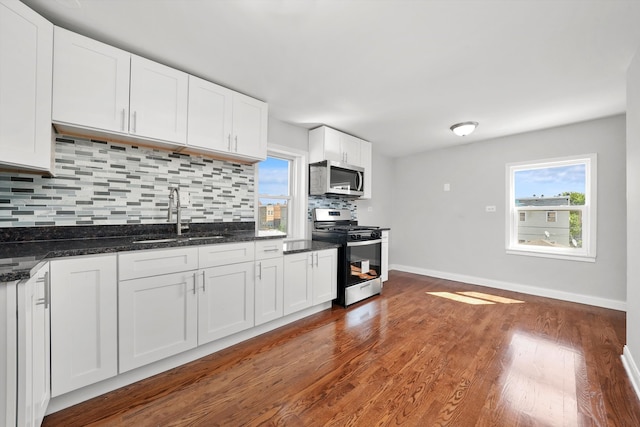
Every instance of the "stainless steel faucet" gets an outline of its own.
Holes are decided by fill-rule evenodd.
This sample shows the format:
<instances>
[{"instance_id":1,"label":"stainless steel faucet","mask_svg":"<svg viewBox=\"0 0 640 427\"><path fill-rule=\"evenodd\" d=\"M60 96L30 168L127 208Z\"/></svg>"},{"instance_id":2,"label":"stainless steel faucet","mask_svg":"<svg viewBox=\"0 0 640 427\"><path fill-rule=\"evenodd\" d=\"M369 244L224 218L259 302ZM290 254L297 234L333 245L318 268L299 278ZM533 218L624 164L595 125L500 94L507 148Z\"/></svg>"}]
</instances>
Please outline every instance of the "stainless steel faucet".
<instances>
[{"instance_id":1,"label":"stainless steel faucet","mask_svg":"<svg viewBox=\"0 0 640 427\"><path fill-rule=\"evenodd\" d=\"M168 218L168 222L172 222L172 215L173 205L175 201L176 217L176 231L177 235L181 235L182 231L188 229L188 225L183 225L181 222L181 211L180 196L180 192L178 187L169 187L169 195Z\"/></svg>"}]
</instances>

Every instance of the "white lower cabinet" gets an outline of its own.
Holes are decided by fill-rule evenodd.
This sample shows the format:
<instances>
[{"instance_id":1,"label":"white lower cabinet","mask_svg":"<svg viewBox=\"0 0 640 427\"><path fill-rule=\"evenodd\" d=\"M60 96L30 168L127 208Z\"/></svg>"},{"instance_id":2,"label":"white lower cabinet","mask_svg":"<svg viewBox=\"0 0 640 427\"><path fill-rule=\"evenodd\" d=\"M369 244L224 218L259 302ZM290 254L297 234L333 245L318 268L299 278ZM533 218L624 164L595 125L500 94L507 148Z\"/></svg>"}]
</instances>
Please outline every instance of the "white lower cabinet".
<instances>
[{"instance_id":1,"label":"white lower cabinet","mask_svg":"<svg viewBox=\"0 0 640 427\"><path fill-rule=\"evenodd\" d=\"M274 258L264 259L256 261L255 298L255 325L259 325L279 318L284 315L283 304L284 278L283 274L284 266L283 255Z\"/></svg>"},{"instance_id":2,"label":"white lower cabinet","mask_svg":"<svg viewBox=\"0 0 640 427\"><path fill-rule=\"evenodd\" d=\"M312 292L311 264L313 260L312 253L297 253L284 256L284 316L312 306L313 297Z\"/></svg>"},{"instance_id":3,"label":"white lower cabinet","mask_svg":"<svg viewBox=\"0 0 640 427\"><path fill-rule=\"evenodd\" d=\"M41 426L51 395L50 358L50 320L49 263L42 267L28 280L18 284L18 357L18 380L17 385L18 397L17 426Z\"/></svg>"},{"instance_id":4,"label":"white lower cabinet","mask_svg":"<svg viewBox=\"0 0 640 427\"><path fill-rule=\"evenodd\" d=\"M312 256L315 260L312 264L312 273L313 305L319 304L324 302L331 301L337 297L337 249L329 249L320 251L312 252Z\"/></svg>"},{"instance_id":5,"label":"white lower cabinet","mask_svg":"<svg viewBox=\"0 0 640 427\"><path fill-rule=\"evenodd\" d=\"M285 315L325 302L333 300L337 297L337 249L326 250L286 255L284 265L284 311Z\"/></svg>"},{"instance_id":6,"label":"white lower cabinet","mask_svg":"<svg viewBox=\"0 0 640 427\"><path fill-rule=\"evenodd\" d=\"M51 287L50 295L51 301L51 392L54 397L117 375L117 350L118 346L117 327L117 263L115 254L97 256L75 257L50 261Z\"/></svg>"},{"instance_id":7,"label":"white lower cabinet","mask_svg":"<svg viewBox=\"0 0 640 427\"><path fill-rule=\"evenodd\" d=\"M245 330L254 326L254 262L242 263L204 269L201 273L203 277L201 292L198 298L198 343L203 344Z\"/></svg>"},{"instance_id":8,"label":"white lower cabinet","mask_svg":"<svg viewBox=\"0 0 640 427\"><path fill-rule=\"evenodd\" d=\"M120 281L118 302L119 310L119 351L120 373L133 369L196 347L197 343L197 291L195 281L196 272L192 271Z\"/></svg>"},{"instance_id":9,"label":"white lower cabinet","mask_svg":"<svg viewBox=\"0 0 640 427\"><path fill-rule=\"evenodd\" d=\"M382 282L388 281L389 261L389 230L384 230L381 234L382 243L381 244L381 278Z\"/></svg>"}]
</instances>

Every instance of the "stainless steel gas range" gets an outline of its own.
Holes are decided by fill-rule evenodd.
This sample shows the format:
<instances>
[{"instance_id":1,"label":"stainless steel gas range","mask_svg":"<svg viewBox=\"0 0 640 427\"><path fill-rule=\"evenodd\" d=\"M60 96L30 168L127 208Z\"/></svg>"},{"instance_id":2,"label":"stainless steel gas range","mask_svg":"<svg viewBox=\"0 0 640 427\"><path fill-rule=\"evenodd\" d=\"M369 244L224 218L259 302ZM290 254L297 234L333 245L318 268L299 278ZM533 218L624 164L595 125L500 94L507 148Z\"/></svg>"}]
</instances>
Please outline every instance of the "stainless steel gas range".
<instances>
[{"instance_id":1,"label":"stainless steel gas range","mask_svg":"<svg viewBox=\"0 0 640 427\"><path fill-rule=\"evenodd\" d=\"M315 208L313 212L314 224L312 235L313 240L324 241L339 244L338 255L338 297L335 302L345 307L380 293L382 288L381 273L381 252L382 242L379 227L358 225L352 220L350 211L343 209L331 209Z\"/></svg>"}]
</instances>

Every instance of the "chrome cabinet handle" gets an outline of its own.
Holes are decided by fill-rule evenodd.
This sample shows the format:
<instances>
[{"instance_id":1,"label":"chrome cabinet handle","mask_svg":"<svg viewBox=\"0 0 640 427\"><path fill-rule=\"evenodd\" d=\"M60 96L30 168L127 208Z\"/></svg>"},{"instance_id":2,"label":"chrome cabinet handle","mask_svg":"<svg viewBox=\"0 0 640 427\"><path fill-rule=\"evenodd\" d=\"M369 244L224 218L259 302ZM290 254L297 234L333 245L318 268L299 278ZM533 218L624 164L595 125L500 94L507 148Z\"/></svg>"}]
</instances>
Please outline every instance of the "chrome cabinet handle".
<instances>
[{"instance_id":1,"label":"chrome cabinet handle","mask_svg":"<svg viewBox=\"0 0 640 427\"><path fill-rule=\"evenodd\" d=\"M124 133L125 129L125 116L126 110L127 109L123 108L121 114L122 117L121 118L122 120L121 125L121 129Z\"/></svg>"},{"instance_id":2,"label":"chrome cabinet handle","mask_svg":"<svg viewBox=\"0 0 640 427\"><path fill-rule=\"evenodd\" d=\"M270 249L264 249L263 252L275 252L279 251L279 249L277 246Z\"/></svg>"},{"instance_id":3,"label":"chrome cabinet handle","mask_svg":"<svg viewBox=\"0 0 640 427\"><path fill-rule=\"evenodd\" d=\"M45 309L47 309L50 307L51 297L51 283L50 281L49 272L45 272L44 280L45 282L45 289L44 287L45 293L45 297L44 295L45 301Z\"/></svg>"},{"instance_id":4,"label":"chrome cabinet handle","mask_svg":"<svg viewBox=\"0 0 640 427\"><path fill-rule=\"evenodd\" d=\"M196 281L197 279L195 271L193 274L193 288L192 288L194 296L196 293Z\"/></svg>"},{"instance_id":5,"label":"chrome cabinet handle","mask_svg":"<svg viewBox=\"0 0 640 427\"><path fill-rule=\"evenodd\" d=\"M36 283L44 283L44 297L36 300L35 305L44 305L46 310L50 305L50 288L49 273L46 271L43 277L36 280Z\"/></svg>"},{"instance_id":6,"label":"chrome cabinet handle","mask_svg":"<svg viewBox=\"0 0 640 427\"><path fill-rule=\"evenodd\" d=\"M137 133L137 111L134 111L133 114L133 133Z\"/></svg>"},{"instance_id":7,"label":"chrome cabinet handle","mask_svg":"<svg viewBox=\"0 0 640 427\"><path fill-rule=\"evenodd\" d=\"M316 267L319 267L319 253L316 252L315 257L316 255Z\"/></svg>"},{"instance_id":8,"label":"chrome cabinet handle","mask_svg":"<svg viewBox=\"0 0 640 427\"><path fill-rule=\"evenodd\" d=\"M314 254L312 252L310 255L310 261L311 259L310 265L313 267L314 266L313 257Z\"/></svg>"},{"instance_id":9,"label":"chrome cabinet handle","mask_svg":"<svg viewBox=\"0 0 640 427\"><path fill-rule=\"evenodd\" d=\"M202 287L203 293L206 292L205 284L206 284L205 276L205 272L203 270L202 275Z\"/></svg>"},{"instance_id":10,"label":"chrome cabinet handle","mask_svg":"<svg viewBox=\"0 0 640 427\"><path fill-rule=\"evenodd\" d=\"M239 151L238 150L238 138L236 134L235 139L235 152Z\"/></svg>"},{"instance_id":11,"label":"chrome cabinet handle","mask_svg":"<svg viewBox=\"0 0 640 427\"><path fill-rule=\"evenodd\" d=\"M228 151L231 151L231 134L228 134Z\"/></svg>"},{"instance_id":12,"label":"chrome cabinet handle","mask_svg":"<svg viewBox=\"0 0 640 427\"><path fill-rule=\"evenodd\" d=\"M257 276L260 279L262 279L262 263L260 262L258 262L258 270L259 272Z\"/></svg>"}]
</instances>

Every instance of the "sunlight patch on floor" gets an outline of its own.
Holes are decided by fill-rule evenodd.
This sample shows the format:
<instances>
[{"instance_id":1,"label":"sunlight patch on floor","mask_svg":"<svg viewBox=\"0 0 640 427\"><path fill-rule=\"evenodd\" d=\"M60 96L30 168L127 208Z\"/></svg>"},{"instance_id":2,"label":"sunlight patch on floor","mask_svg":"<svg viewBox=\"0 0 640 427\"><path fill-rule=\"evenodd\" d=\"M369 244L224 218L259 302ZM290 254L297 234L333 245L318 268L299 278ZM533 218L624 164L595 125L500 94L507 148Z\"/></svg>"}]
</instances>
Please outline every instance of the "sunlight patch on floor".
<instances>
[{"instance_id":1,"label":"sunlight patch on floor","mask_svg":"<svg viewBox=\"0 0 640 427\"><path fill-rule=\"evenodd\" d=\"M459 294L482 299L492 301L499 303L508 304L515 304L524 303L524 301L512 299L495 295L488 294L479 292L467 291L462 292L456 292Z\"/></svg>"},{"instance_id":2,"label":"sunlight patch on floor","mask_svg":"<svg viewBox=\"0 0 640 427\"><path fill-rule=\"evenodd\" d=\"M470 297L449 292L426 292L428 294L449 299L468 304L475 305L485 305L496 304L493 302L489 301Z\"/></svg>"},{"instance_id":3,"label":"sunlight patch on floor","mask_svg":"<svg viewBox=\"0 0 640 427\"><path fill-rule=\"evenodd\" d=\"M447 292L426 292L427 294L441 297L473 305L489 305L497 303L504 304L515 304L524 303L524 301L517 300L499 296L478 292L466 291L456 292L457 293Z\"/></svg>"}]
</instances>

